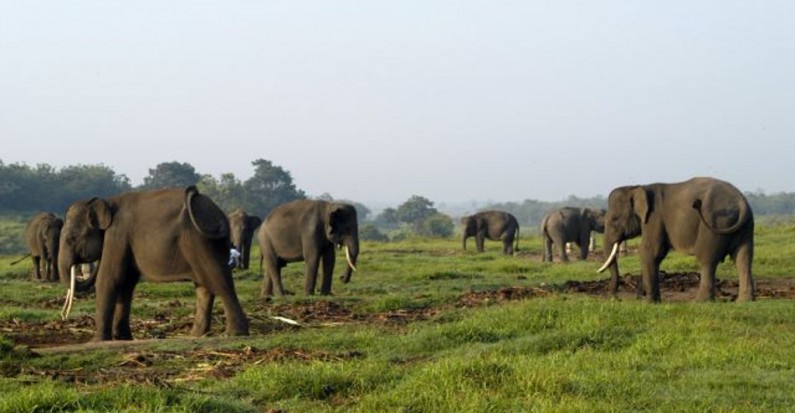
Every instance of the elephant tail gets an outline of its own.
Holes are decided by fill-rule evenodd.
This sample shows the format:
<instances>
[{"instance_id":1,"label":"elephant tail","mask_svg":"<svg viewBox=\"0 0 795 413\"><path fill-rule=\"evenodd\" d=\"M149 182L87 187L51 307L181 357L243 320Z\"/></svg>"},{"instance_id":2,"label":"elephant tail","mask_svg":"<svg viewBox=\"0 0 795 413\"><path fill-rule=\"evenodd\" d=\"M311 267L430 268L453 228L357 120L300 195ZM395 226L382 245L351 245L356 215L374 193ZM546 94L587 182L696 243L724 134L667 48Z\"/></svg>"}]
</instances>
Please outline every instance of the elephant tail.
<instances>
[{"instance_id":1,"label":"elephant tail","mask_svg":"<svg viewBox=\"0 0 795 413\"><path fill-rule=\"evenodd\" d=\"M17 264L32 255L30 254L32 253L28 253L19 259L9 264L12 266Z\"/></svg>"},{"instance_id":2,"label":"elephant tail","mask_svg":"<svg viewBox=\"0 0 795 413\"><path fill-rule=\"evenodd\" d=\"M744 227L748 222L749 220L753 220L752 212L748 203L743 198L739 204L739 213L736 221L730 228L717 228L710 224L704 216L702 210L703 203L701 199L697 199L693 204L693 208L697 210L700 218L704 225L716 234L724 235L733 233Z\"/></svg>"}]
</instances>

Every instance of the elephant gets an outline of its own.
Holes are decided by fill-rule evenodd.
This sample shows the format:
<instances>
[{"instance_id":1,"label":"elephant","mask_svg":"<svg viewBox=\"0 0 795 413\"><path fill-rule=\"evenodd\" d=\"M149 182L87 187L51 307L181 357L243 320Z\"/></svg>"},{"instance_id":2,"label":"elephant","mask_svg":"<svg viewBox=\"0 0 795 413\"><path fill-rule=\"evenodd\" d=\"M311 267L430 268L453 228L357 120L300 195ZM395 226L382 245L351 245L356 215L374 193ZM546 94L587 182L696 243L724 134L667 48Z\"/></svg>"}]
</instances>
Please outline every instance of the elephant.
<instances>
[{"instance_id":1,"label":"elephant","mask_svg":"<svg viewBox=\"0 0 795 413\"><path fill-rule=\"evenodd\" d=\"M542 221L541 230L544 240L544 252L543 261L551 263L553 259L552 250L553 244L558 247L561 262L569 262L566 246L566 243L572 242L579 246L580 250L579 259L583 260L587 259L590 243L592 239L592 232L600 233L604 232L606 210L602 209L577 208L572 207L563 207L546 215Z\"/></svg>"},{"instance_id":2,"label":"elephant","mask_svg":"<svg viewBox=\"0 0 795 413\"><path fill-rule=\"evenodd\" d=\"M752 271L754 236L754 219L752 209L743 194L730 183L709 177L697 177L683 182L618 187L611 191L608 200L608 211L605 219L604 248L607 259L598 272L610 269L611 279L608 287L613 295L617 292L619 277L617 253L619 242L639 236L643 236L638 249L641 263L642 284L649 302L660 302L660 295L658 274L660 264L671 249L695 256L700 266L700 284L696 297L697 301L714 300L716 293L716 267L728 254L734 261L738 270L739 284L738 301L753 301L755 292Z\"/></svg>"},{"instance_id":3,"label":"elephant","mask_svg":"<svg viewBox=\"0 0 795 413\"><path fill-rule=\"evenodd\" d=\"M129 321L133 292L140 278L159 282L192 280L196 288L197 302L192 335L201 336L209 331L213 304L216 294L223 300L227 335L248 335L248 322L235 292L231 270L227 265L230 252L229 224L226 215L210 198L199 193L194 186L185 188L172 188L150 191L124 193L111 197L77 201L68 207L60 242L59 269L62 274L68 274L76 265L100 260L98 270L86 280L76 281L72 275L73 291L86 291L94 284L96 292L95 341L132 339Z\"/></svg>"},{"instance_id":4,"label":"elephant","mask_svg":"<svg viewBox=\"0 0 795 413\"><path fill-rule=\"evenodd\" d=\"M28 222L25 232L26 239L30 252L34 268L34 276L36 280L59 281L59 273L57 263L59 252L59 240L63 225L63 220L57 217L54 213L43 212L36 215Z\"/></svg>"},{"instance_id":5,"label":"elephant","mask_svg":"<svg viewBox=\"0 0 795 413\"><path fill-rule=\"evenodd\" d=\"M517 220L511 213L500 211L483 211L461 218L462 232L462 241L463 249L466 250L466 244L467 238L474 236L476 239L477 252L484 252L484 239L495 240L501 240L503 244L503 254L510 255L519 250L519 225Z\"/></svg>"},{"instance_id":6,"label":"elephant","mask_svg":"<svg viewBox=\"0 0 795 413\"><path fill-rule=\"evenodd\" d=\"M279 295L285 295L281 277L281 269L288 263L306 261L305 294L314 295L319 267L322 259L323 274L319 294L326 295L331 294L331 290L335 261L335 247L345 247L347 266L341 279L345 283L349 282L353 271L357 271L356 264L359 252L358 222L356 210L351 204L313 200L298 200L276 206L265 218L258 233L258 240L261 251L261 266L265 272L261 293L262 297L273 296L274 285Z\"/></svg>"},{"instance_id":7,"label":"elephant","mask_svg":"<svg viewBox=\"0 0 795 413\"><path fill-rule=\"evenodd\" d=\"M242 269L248 269L250 262L250 253L253 237L257 229L262 222L260 218L256 216L249 215L242 209L237 209L228 215L228 218L230 226L232 246L241 254L240 258L237 262L237 268Z\"/></svg>"}]
</instances>

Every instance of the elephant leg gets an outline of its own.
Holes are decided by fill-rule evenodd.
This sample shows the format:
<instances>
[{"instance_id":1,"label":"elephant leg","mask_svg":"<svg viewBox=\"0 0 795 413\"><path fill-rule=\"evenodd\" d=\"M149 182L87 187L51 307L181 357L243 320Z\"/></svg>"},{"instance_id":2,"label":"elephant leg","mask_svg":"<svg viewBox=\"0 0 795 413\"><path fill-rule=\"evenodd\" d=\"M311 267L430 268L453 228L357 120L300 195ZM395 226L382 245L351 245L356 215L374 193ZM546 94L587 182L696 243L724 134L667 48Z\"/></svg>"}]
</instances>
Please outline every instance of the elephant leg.
<instances>
[{"instance_id":1,"label":"elephant leg","mask_svg":"<svg viewBox=\"0 0 795 413\"><path fill-rule=\"evenodd\" d=\"M589 245L588 246L588 241L586 240L579 245L580 249L579 259L582 260L587 260L588 253L588 249Z\"/></svg>"},{"instance_id":2,"label":"elephant leg","mask_svg":"<svg viewBox=\"0 0 795 413\"><path fill-rule=\"evenodd\" d=\"M641 277L646 295L647 302L656 303L660 302L659 277L658 279L659 264L659 260L646 259L642 261Z\"/></svg>"},{"instance_id":3,"label":"elephant leg","mask_svg":"<svg viewBox=\"0 0 795 413\"><path fill-rule=\"evenodd\" d=\"M511 236L505 236L503 239L503 253L506 255L513 255L514 252L513 247L513 240Z\"/></svg>"},{"instance_id":4,"label":"elephant leg","mask_svg":"<svg viewBox=\"0 0 795 413\"><path fill-rule=\"evenodd\" d=\"M543 262L552 262L552 240L549 236L545 235L544 238L544 247Z\"/></svg>"},{"instance_id":5,"label":"elephant leg","mask_svg":"<svg viewBox=\"0 0 795 413\"><path fill-rule=\"evenodd\" d=\"M560 257L561 262L568 262L569 260L568 255L566 251L566 241L561 237L558 239L554 239L554 243L558 245L558 246Z\"/></svg>"},{"instance_id":6,"label":"elephant leg","mask_svg":"<svg viewBox=\"0 0 795 413\"><path fill-rule=\"evenodd\" d=\"M261 292L261 297L268 297L274 295L274 287L280 296L286 295L282 282L281 271L282 266L280 264L275 258L264 258L264 264L265 278L264 276Z\"/></svg>"},{"instance_id":7,"label":"elephant leg","mask_svg":"<svg viewBox=\"0 0 795 413\"><path fill-rule=\"evenodd\" d=\"M306 263L306 267L305 290L306 295L314 295L315 288L317 279L321 256L317 253L307 254L305 251Z\"/></svg>"},{"instance_id":8,"label":"elephant leg","mask_svg":"<svg viewBox=\"0 0 795 413\"><path fill-rule=\"evenodd\" d=\"M35 257L32 257L33 262L34 272L33 274L34 280L38 281L42 280L41 268L40 267L41 258L37 256L33 256Z\"/></svg>"},{"instance_id":9,"label":"elephant leg","mask_svg":"<svg viewBox=\"0 0 795 413\"><path fill-rule=\"evenodd\" d=\"M194 268L194 273L199 279L196 290L197 298L196 312L192 332L194 336L206 334L211 323L211 314L215 296L220 298L224 307L224 312L226 324L226 334L232 336L249 335L248 321L236 294L231 269L222 264L217 263L213 264L208 262L205 266L199 269Z\"/></svg>"},{"instance_id":10,"label":"elephant leg","mask_svg":"<svg viewBox=\"0 0 795 413\"><path fill-rule=\"evenodd\" d=\"M737 267L739 282L739 288L737 301L753 301L755 298L755 287L752 275L753 245L752 241L746 241L737 248L734 258L735 263Z\"/></svg>"},{"instance_id":11,"label":"elephant leg","mask_svg":"<svg viewBox=\"0 0 795 413\"><path fill-rule=\"evenodd\" d=\"M702 263L700 270L700 282L698 291L696 297L696 301L709 301L715 299L716 291L716 269L717 263L711 262Z\"/></svg>"},{"instance_id":12,"label":"elephant leg","mask_svg":"<svg viewBox=\"0 0 795 413\"><path fill-rule=\"evenodd\" d=\"M196 283L196 310L194 320L194 324L191 331L191 335L196 336L202 336L208 333L210 329L212 310L215 297L208 288L207 288Z\"/></svg>"},{"instance_id":13,"label":"elephant leg","mask_svg":"<svg viewBox=\"0 0 795 413\"><path fill-rule=\"evenodd\" d=\"M96 296L96 303L95 318L96 332L93 341L104 341L112 339L112 324L116 303L118 299L118 293L116 289L116 282L113 278L119 276L115 274L109 274L105 271L100 271L102 276L97 279L95 284Z\"/></svg>"},{"instance_id":14,"label":"elephant leg","mask_svg":"<svg viewBox=\"0 0 795 413\"><path fill-rule=\"evenodd\" d=\"M136 279L126 283L118 292L115 306L113 324L113 338L116 340L133 340L130 324L130 315L132 298L134 289L137 283L137 276Z\"/></svg>"},{"instance_id":15,"label":"elephant leg","mask_svg":"<svg viewBox=\"0 0 795 413\"><path fill-rule=\"evenodd\" d=\"M329 248L328 250L324 252L322 261L323 267L323 271L322 282L320 290L321 295L330 295L333 277L333 272L335 264L336 255L333 248Z\"/></svg>"},{"instance_id":16,"label":"elephant leg","mask_svg":"<svg viewBox=\"0 0 795 413\"><path fill-rule=\"evenodd\" d=\"M484 252L485 248L484 243L485 239L485 235L479 232L476 236L476 241L477 251L480 252Z\"/></svg>"}]
</instances>

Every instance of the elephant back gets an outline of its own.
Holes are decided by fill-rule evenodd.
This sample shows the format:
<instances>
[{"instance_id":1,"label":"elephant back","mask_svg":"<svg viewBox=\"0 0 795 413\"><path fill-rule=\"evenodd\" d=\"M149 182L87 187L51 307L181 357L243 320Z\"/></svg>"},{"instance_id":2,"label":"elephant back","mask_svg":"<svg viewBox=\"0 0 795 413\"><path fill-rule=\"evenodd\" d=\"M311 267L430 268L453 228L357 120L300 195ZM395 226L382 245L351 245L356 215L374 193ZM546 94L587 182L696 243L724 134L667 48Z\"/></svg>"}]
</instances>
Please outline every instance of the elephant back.
<instances>
[{"instance_id":1,"label":"elephant back","mask_svg":"<svg viewBox=\"0 0 795 413\"><path fill-rule=\"evenodd\" d=\"M193 226L201 233L208 238L213 239L217 239L229 236L230 230L228 220L226 214L208 197L199 193L195 186L186 188L185 203Z\"/></svg>"}]
</instances>

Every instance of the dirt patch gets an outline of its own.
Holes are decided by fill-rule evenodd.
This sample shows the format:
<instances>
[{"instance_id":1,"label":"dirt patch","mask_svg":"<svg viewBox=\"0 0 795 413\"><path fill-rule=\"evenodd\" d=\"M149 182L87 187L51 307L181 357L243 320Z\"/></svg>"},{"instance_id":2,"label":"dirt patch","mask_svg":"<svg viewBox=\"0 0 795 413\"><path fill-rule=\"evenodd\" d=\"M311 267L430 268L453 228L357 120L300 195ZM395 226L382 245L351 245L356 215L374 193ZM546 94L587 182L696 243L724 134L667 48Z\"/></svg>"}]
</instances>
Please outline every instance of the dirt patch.
<instances>
[{"instance_id":1,"label":"dirt patch","mask_svg":"<svg viewBox=\"0 0 795 413\"><path fill-rule=\"evenodd\" d=\"M253 365L258 365L289 360L308 361L340 362L365 357L361 352L353 351L336 353L295 349L277 349L261 350L250 346L240 350L197 350L177 352L162 352L132 351L124 353L122 361L115 365L94 369L48 369L32 367L24 367L17 373L77 384L94 385L133 383L137 384L144 383L165 387L171 387L175 384L200 380L208 378L228 378Z\"/></svg>"}]
</instances>

